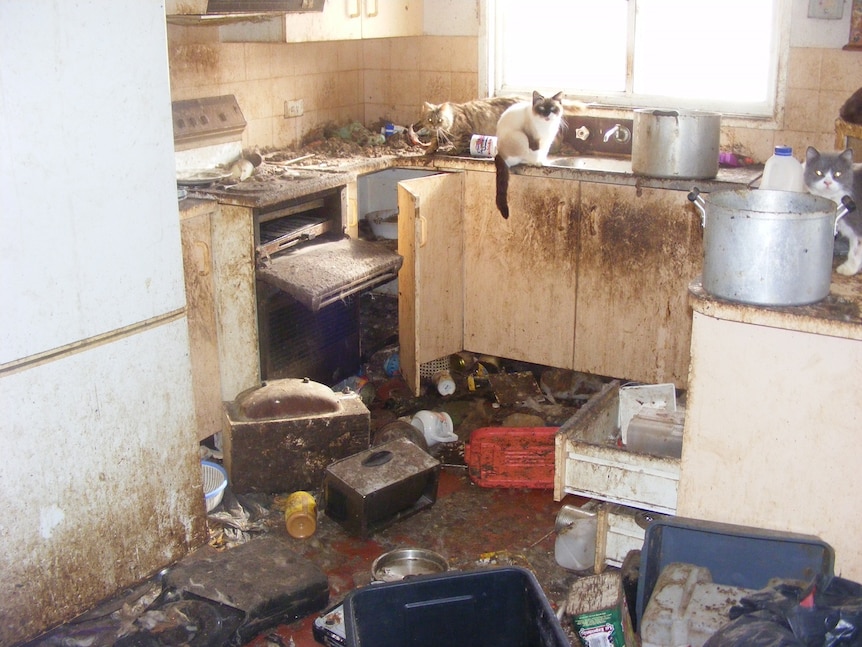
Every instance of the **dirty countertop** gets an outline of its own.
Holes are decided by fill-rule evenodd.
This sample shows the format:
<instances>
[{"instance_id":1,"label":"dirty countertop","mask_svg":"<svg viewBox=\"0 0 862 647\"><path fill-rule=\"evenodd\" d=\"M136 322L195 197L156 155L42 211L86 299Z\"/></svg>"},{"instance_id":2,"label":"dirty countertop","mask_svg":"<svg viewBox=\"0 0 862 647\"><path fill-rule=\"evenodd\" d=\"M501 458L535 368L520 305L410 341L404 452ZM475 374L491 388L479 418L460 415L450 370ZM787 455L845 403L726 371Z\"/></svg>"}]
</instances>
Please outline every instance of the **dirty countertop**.
<instances>
[{"instance_id":1,"label":"dirty countertop","mask_svg":"<svg viewBox=\"0 0 862 647\"><path fill-rule=\"evenodd\" d=\"M833 271L829 294L822 300L814 304L801 306L772 306L750 305L731 301L712 296L703 288L701 276L689 284L689 301L695 312L726 320L767 326L795 331L826 335L849 339L862 340L862 283L857 276L844 276ZM835 265L842 260L836 258Z\"/></svg>"}]
</instances>

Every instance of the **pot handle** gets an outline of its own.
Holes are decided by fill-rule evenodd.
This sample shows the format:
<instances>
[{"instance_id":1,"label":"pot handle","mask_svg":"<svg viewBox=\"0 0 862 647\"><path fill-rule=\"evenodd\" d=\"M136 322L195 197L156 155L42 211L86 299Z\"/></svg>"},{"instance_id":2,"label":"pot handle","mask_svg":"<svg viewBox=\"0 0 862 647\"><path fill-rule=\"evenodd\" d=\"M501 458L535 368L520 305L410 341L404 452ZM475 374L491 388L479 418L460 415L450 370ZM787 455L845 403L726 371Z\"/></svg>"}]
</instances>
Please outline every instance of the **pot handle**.
<instances>
[{"instance_id":1,"label":"pot handle","mask_svg":"<svg viewBox=\"0 0 862 647\"><path fill-rule=\"evenodd\" d=\"M834 235L837 235L838 231L838 224L839 220L848 214L856 210L856 204L849 195L844 195L838 209L838 214L835 220L834 229Z\"/></svg>"},{"instance_id":2,"label":"pot handle","mask_svg":"<svg viewBox=\"0 0 862 647\"><path fill-rule=\"evenodd\" d=\"M706 215L705 202L700 194L700 190L696 187L694 187L687 196L689 201L693 203L701 213L701 223L703 228L705 228Z\"/></svg>"}]
</instances>

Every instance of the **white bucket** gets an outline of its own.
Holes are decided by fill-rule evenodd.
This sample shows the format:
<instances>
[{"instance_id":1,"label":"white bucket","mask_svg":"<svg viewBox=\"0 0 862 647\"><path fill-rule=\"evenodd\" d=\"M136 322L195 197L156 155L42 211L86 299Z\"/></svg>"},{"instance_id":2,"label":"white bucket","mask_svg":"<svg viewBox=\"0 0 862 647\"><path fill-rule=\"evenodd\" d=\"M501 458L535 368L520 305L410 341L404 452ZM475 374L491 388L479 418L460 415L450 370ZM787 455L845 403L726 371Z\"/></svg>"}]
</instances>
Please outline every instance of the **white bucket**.
<instances>
[{"instance_id":1,"label":"white bucket","mask_svg":"<svg viewBox=\"0 0 862 647\"><path fill-rule=\"evenodd\" d=\"M425 410L420 410L415 414L411 420L411 424L422 432L429 447L435 444L449 442L453 442L459 440L458 436L454 433L454 425L452 420L448 413Z\"/></svg>"}]
</instances>

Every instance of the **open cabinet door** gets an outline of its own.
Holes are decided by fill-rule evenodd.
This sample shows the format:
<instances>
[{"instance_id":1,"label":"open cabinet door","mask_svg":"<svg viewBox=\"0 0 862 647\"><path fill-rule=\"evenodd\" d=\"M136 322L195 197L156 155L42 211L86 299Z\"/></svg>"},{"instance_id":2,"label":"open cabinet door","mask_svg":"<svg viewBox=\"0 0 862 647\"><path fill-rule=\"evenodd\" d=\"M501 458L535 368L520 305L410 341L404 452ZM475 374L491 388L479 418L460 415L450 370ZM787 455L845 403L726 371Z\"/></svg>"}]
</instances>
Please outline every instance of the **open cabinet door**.
<instances>
[{"instance_id":1,"label":"open cabinet door","mask_svg":"<svg viewBox=\"0 0 862 647\"><path fill-rule=\"evenodd\" d=\"M461 351L463 347L463 207L464 173L442 173L434 176L401 181L398 185L398 252L404 259L399 275L399 351L402 376L415 395L420 393L420 364Z\"/></svg>"}]
</instances>

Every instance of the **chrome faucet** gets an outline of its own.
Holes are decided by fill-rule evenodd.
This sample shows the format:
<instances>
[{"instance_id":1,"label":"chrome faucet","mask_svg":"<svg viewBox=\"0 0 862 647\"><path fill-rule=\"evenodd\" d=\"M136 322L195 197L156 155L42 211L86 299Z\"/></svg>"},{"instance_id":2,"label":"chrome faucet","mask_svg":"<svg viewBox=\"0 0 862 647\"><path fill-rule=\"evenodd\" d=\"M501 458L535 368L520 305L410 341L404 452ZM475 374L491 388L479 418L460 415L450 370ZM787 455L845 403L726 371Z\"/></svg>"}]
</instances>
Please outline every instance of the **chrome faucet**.
<instances>
[{"instance_id":1,"label":"chrome faucet","mask_svg":"<svg viewBox=\"0 0 862 647\"><path fill-rule=\"evenodd\" d=\"M630 129L620 124L615 124L613 127L604 133L603 140L606 143L613 137L616 142L621 143L627 143L631 137L631 133Z\"/></svg>"}]
</instances>

